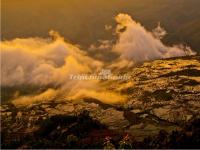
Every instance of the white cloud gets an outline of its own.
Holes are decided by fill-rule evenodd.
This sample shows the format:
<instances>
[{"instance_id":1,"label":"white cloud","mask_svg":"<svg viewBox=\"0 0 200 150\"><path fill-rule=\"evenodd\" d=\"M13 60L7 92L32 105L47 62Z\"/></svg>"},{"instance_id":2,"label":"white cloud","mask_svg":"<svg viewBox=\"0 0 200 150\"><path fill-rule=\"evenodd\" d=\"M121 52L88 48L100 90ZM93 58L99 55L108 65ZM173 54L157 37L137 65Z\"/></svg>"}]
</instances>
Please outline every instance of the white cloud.
<instances>
[{"instance_id":1,"label":"white cloud","mask_svg":"<svg viewBox=\"0 0 200 150\"><path fill-rule=\"evenodd\" d=\"M89 72L98 70L102 65L102 63L93 59L89 57L85 53L75 46L65 42L64 40L57 35L55 41L50 40L45 40L37 38L21 39L16 39L12 41L5 41L1 42L1 49L2 65L3 63L2 69L2 73L1 80L2 78L1 86L8 86L24 84L46 85L55 83L58 84L66 84L70 74L77 73Z\"/></svg>"},{"instance_id":2,"label":"white cloud","mask_svg":"<svg viewBox=\"0 0 200 150\"><path fill-rule=\"evenodd\" d=\"M139 62L156 59L173 57L184 56L187 54L192 55L190 54L194 54L189 47L176 46L170 47L163 44L160 39L166 34L163 29L159 27L155 30L154 31L154 35L153 33L148 31L139 23L133 20L130 15L124 14L120 14L115 17L116 21L118 24L116 28L116 34L117 32L119 38L118 39L116 45L114 45L113 50L113 51L119 53L121 56L120 60L121 59L125 59L130 61ZM156 39L155 37L155 33L157 37Z\"/></svg>"}]
</instances>

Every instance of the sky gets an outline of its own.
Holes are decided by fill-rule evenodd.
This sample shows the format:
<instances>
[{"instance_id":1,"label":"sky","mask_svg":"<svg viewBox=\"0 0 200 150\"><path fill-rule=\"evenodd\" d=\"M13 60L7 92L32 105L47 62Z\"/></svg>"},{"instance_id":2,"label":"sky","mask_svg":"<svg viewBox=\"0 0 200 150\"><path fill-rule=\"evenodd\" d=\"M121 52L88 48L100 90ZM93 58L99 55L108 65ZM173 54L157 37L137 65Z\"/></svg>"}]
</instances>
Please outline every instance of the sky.
<instances>
[{"instance_id":1,"label":"sky","mask_svg":"<svg viewBox=\"0 0 200 150\"><path fill-rule=\"evenodd\" d=\"M116 24L114 18L118 13L126 13L132 16L136 20L142 24L148 29L151 30L157 26L158 22L167 30L168 34L164 40L165 43L174 44L182 42L189 44L192 48L197 50L200 48L199 44L200 30L200 12L199 10L200 0L108 0L42 0L2 0L2 40L24 37L48 37L48 33L51 29L57 31L68 40L85 48L93 44L99 40L109 40L114 38L112 30L109 31L105 30L105 26L113 26Z\"/></svg>"}]
</instances>

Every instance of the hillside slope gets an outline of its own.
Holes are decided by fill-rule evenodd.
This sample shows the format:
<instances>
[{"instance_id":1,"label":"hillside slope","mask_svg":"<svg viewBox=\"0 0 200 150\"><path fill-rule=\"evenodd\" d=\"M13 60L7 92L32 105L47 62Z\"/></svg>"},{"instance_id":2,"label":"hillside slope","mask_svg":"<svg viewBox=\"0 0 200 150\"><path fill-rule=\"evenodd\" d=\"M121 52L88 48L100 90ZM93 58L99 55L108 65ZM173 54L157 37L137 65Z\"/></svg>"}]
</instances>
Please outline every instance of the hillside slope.
<instances>
[{"instance_id":1,"label":"hillside slope","mask_svg":"<svg viewBox=\"0 0 200 150\"><path fill-rule=\"evenodd\" d=\"M32 145L21 140L25 137L29 139L28 142L33 137L39 138L40 144L45 141L47 142L52 140L59 135L63 138L67 138L72 133L76 135L79 139L79 141L85 142L86 148L88 145L86 139L95 135L97 139L102 138L102 140L108 135L112 136L123 135L123 133L127 133L137 141L142 141L149 136L153 136L158 134L160 130L164 130L169 133L175 130L181 131L185 124L200 117L200 56L187 56L189 57L176 58L146 62L133 68L125 69L120 71L126 72L131 76L131 80L127 81L103 81L105 85L109 85L107 90L115 91L128 97L128 100L124 103L112 105L103 103L96 99L88 97L78 101L56 100L37 103L26 106L21 106L11 102L6 103L1 105L1 128L3 143L5 147L12 147L17 148L24 145L24 144L30 146ZM57 143L59 147L63 148L58 139ZM66 141L60 139L61 143ZM85 113L87 115L80 116Z\"/></svg>"}]
</instances>

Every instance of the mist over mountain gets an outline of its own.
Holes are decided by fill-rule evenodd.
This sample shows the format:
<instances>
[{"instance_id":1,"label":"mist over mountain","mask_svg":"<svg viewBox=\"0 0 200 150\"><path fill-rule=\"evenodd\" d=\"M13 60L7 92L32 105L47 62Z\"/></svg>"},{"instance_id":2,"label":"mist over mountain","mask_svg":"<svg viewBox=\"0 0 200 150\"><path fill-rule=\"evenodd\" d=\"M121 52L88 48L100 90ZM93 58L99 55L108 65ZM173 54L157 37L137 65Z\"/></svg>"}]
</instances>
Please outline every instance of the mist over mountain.
<instances>
[{"instance_id":1,"label":"mist over mountain","mask_svg":"<svg viewBox=\"0 0 200 150\"><path fill-rule=\"evenodd\" d=\"M58 1L40 0L36 1L32 0L2 0L2 38L3 40L7 39L31 37L47 37L49 30L53 29L61 33L66 38L76 44L78 44L85 48L93 44L97 43L98 40L113 40L115 36L113 34L112 28L115 24L114 17L119 13L126 13L132 16L137 21L144 25L149 30L156 28L158 21L169 32L163 40L166 43L170 45L180 43L189 45L193 49L199 51L200 47L199 43L200 41L200 13L199 8L200 4L200 0L124 0L86 0L82 1L78 0L56 0Z\"/></svg>"},{"instance_id":2,"label":"mist over mountain","mask_svg":"<svg viewBox=\"0 0 200 150\"><path fill-rule=\"evenodd\" d=\"M28 96L20 96L19 93L21 92L20 88L17 94L11 92L13 96L11 99L20 103L31 103L40 102L53 99L61 96L64 100L71 99L76 100L83 97L89 97L98 99L104 103L119 103L124 102L127 98L117 92L112 92L107 90L105 85L101 85L101 83L98 79L82 80L77 80L69 77L73 75L88 74L99 74L101 70L108 69L111 71L117 69L122 72L124 68L132 67L139 63L152 60L195 55L196 53L190 49L192 48L179 45L167 46L161 42L161 37L162 39L167 32L159 26L152 32L149 31L143 27L140 23L135 21L130 15L121 13L114 17L117 23L117 24L114 30L117 38L116 43L102 41L100 47L95 47L95 44L92 48L95 53L108 58L104 48L110 47L107 51L118 56L118 57L108 62L106 61L98 61L94 56L90 56L87 52L79 48L79 46L66 42L64 38L54 31L50 31L50 38L25 38L23 39L17 38L13 40L1 42L1 52L3 67L2 65L1 87L31 86L42 87L46 87L45 91L39 91L36 95L32 94ZM131 71L127 70L127 74ZM101 52L97 53L99 49Z\"/></svg>"}]
</instances>

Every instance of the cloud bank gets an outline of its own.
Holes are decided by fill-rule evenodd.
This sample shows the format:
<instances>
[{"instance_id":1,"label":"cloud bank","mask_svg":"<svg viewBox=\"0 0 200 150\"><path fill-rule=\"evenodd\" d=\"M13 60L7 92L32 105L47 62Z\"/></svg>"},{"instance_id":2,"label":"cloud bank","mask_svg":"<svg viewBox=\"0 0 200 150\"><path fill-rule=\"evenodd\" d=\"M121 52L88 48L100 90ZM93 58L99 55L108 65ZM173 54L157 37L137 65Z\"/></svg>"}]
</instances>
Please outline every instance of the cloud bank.
<instances>
[{"instance_id":1,"label":"cloud bank","mask_svg":"<svg viewBox=\"0 0 200 150\"><path fill-rule=\"evenodd\" d=\"M43 92L35 95L25 96L20 96L14 99L13 103L17 105L26 105L37 102L42 102L54 100L63 99L61 100L81 99L85 97L89 97L94 98L100 100L105 103L116 103L124 101L124 97L111 91L106 91L104 86L103 88L99 82L100 81L93 80L87 81L81 80L71 80L69 75L76 74L83 74L87 73L92 74L100 71L103 67L104 63L96 60L86 55L88 54L76 46L66 42L64 40L57 32L51 31L50 33L52 37L48 39L35 38L21 39L15 39L11 41L5 41L1 42L1 59L2 63L1 86L9 87L25 85L23 86L38 86L38 88L45 86L51 86Z\"/></svg>"},{"instance_id":2,"label":"cloud bank","mask_svg":"<svg viewBox=\"0 0 200 150\"><path fill-rule=\"evenodd\" d=\"M136 22L128 14L118 14L115 19L118 24L115 31L118 37L116 42L104 40L99 40L100 45L98 46L93 45L89 49L89 51L102 51L101 57L106 57L106 51L109 51L113 53L117 53L119 57L108 64L107 62L99 61L93 58L89 57L87 53L79 48L80 47L67 42L57 33L53 31L50 32L51 38L47 39L38 38L16 39L9 41L1 41L1 60L2 64L1 77L1 86L8 87L26 85L26 86L33 85L38 86L38 87L51 85L52 88L47 89L43 92L36 95L18 97L12 101L16 104L29 104L34 102L57 99L58 97L65 100L70 99L80 99L85 97L89 97L97 99L105 103L115 103L124 102L127 98L112 91L107 91L105 86L102 86L100 82L92 80L90 81L80 81L70 80L69 76L73 74L96 73L106 66L119 68L132 66L137 62L141 62L149 60L174 57L196 54L188 47L178 46L167 46L162 43L161 40L167 32L159 26L152 32L147 31L141 24Z\"/></svg>"}]
</instances>

